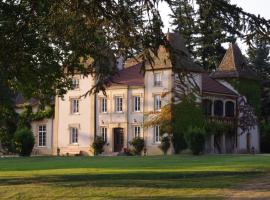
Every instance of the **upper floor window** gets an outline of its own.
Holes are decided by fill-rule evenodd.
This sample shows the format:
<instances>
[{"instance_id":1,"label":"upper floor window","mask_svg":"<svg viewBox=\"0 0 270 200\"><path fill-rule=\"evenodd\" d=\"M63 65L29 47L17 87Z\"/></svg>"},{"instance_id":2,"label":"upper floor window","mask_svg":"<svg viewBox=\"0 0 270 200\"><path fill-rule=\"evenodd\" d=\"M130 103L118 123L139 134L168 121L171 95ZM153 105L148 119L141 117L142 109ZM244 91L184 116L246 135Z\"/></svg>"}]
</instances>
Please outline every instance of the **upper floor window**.
<instances>
[{"instance_id":1,"label":"upper floor window","mask_svg":"<svg viewBox=\"0 0 270 200\"><path fill-rule=\"evenodd\" d=\"M101 127L101 135L103 139L104 142L107 142L107 127Z\"/></svg>"},{"instance_id":2,"label":"upper floor window","mask_svg":"<svg viewBox=\"0 0 270 200\"><path fill-rule=\"evenodd\" d=\"M134 110L135 112L139 112L140 110L141 105L140 104L140 97L136 96L134 98Z\"/></svg>"},{"instance_id":3,"label":"upper floor window","mask_svg":"<svg viewBox=\"0 0 270 200\"><path fill-rule=\"evenodd\" d=\"M231 101L227 101L225 105L225 116L228 117L234 117L235 113L234 103Z\"/></svg>"},{"instance_id":4,"label":"upper floor window","mask_svg":"<svg viewBox=\"0 0 270 200\"><path fill-rule=\"evenodd\" d=\"M72 127L70 129L70 142L71 144L75 144L78 143L78 128Z\"/></svg>"},{"instance_id":5,"label":"upper floor window","mask_svg":"<svg viewBox=\"0 0 270 200\"><path fill-rule=\"evenodd\" d=\"M154 110L157 111L161 110L161 96L159 95L155 95L154 98Z\"/></svg>"},{"instance_id":6,"label":"upper floor window","mask_svg":"<svg viewBox=\"0 0 270 200\"><path fill-rule=\"evenodd\" d=\"M38 145L39 147L43 147L46 146L46 125L41 125L39 126L38 127Z\"/></svg>"},{"instance_id":7,"label":"upper floor window","mask_svg":"<svg viewBox=\"0 0 270 200\"><path fill-rule=\"evenodd\" d=\"M162 84L161 77L161 73L154 73L154 86L161 86Z\"/></svg>"},{"instance_id":8,"label":"upper floor window","mask_svg":"<svg viewBox=\"0 0 270 200\"><path fill-rule=\"evenodd\" d=\"M203 110L203 114L206 115L211 116L212 114L212 101L208 99L203 99L202 104Z\"/></svg>"},{"instance_id":9,"label":"upper floor window","mask_svg":"<svg viewBox=\"0 0 270 200\"><path fill-rule=\"evenodd\" d=\"M107 113L107 98L103 97L105 98L101 98L101 112L103 113Z\"/></svg>"},{"instance_id":10,"label":"upper floor window","mask_svg":"<svg viewBox=\"0 0 270 200\"><path fill-rule=\"evenodd\" d=\"M72 99L71 102L71 113L74 114L79 113L79 99Z\"/></svg>"},{"instance_id":11,"label":"upper floor window","mask_svg":"<svg viewBox=\"0 0 270 200\"><path fill-rule=\"evenodd\" d=\"M139 126L135 126L134 129L134 137L137 138L142 137L140 136L141 132L141 127Z\"/></svg>"},{"instance_id":12,"label":"upper floor window","mask_svg":"<svg viewBox=\"0 0 270 200\"><path fill-rule=\"evenodd\" d=\"M156 126L154 126L154 141L155 143L159 143L161 138L160 137L160 126L158 125Z\"/></svg>"},{"instance_id":13,"label":"upper floor window","mask_svg":"<svg viewBox=\"0 0 270 200\"><path fill-rule=\"evenodd\" d=\"M79 79L77 78L73 78L72 81L72 89L78 89L79 87Z\"/></svg>"},{"instance_id":14,"label":"upper floor window","mask_svg":"<svg viewBox=\"0 0 270 200\"><path fill-rule=\"evenodd\" d=\"M121 97L115 97L115 111L118 112L123 112L123 98Z\"/></svg>"},{"instance_id":15,"label":"upper floor window","mask_svg":"<svg viewBox=\"0 0 270 200\"><path fill-rule=\"evenodd\" d=\"M221 100L217 100L215 101L214 102L214 115L217 116L223 116L223 102Z\"/></svg>"}]
</instances>

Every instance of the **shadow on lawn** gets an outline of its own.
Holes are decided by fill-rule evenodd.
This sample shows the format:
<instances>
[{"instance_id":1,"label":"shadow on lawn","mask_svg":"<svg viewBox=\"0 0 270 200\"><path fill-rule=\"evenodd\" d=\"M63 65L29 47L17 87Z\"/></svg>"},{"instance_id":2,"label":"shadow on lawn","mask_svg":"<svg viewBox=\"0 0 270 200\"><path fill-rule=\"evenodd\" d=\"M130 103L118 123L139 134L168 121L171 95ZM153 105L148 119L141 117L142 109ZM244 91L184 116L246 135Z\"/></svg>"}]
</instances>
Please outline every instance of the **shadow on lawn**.
<instances>
[{"instance_id":1,"label":"shadow on lawn","mask_svg":"<svg viewBox=\"0 0 270 200\"><path fill-rule=\"evenodd\" d=\"M153 172L127 173L119 174L121 173L113 174L76 174L62 175L44 176L9 178L0 178L0 186L7 186L29 184L53 184L54 186L75 187L89 186L98 187L141 187L174 188L214 188L227 187L231 185L235 179L241 179L255 176L261 174L261 172L221 172L223 171L218 172L214 171L206 172L199 172L167 172L161 173Z\"/></svg>"}]
</instances>

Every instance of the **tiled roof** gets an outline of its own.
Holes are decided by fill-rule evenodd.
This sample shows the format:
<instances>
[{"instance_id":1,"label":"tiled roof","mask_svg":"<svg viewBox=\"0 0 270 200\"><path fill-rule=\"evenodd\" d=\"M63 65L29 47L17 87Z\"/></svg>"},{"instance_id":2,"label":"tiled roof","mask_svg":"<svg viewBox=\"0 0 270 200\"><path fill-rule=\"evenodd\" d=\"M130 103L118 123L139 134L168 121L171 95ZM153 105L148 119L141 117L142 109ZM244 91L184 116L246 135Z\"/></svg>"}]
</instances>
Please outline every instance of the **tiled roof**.
<instances>
[{"instance_id":1,"label":"tiled roof","mask_svg":"<svg viewBox=\"0 0 270 200\"><path fill-rule=\"evenodd\" d=\"M230 44L230 45L223 58L217 70L211 74L211 77L216 78L240 78L257 79L256 73L252 70L248 63L246 59L242 54L237 44Z\"/></svg>"},{"instance_id":2,"label":"tiled roof","mask_svg":"<svg viewBox=\"0 0 270 200\"><path fill-rule=\"evenodd\" d=\"M22 106L26 104L32 105L33 106L38 104L39 102L39 101L33 98L29 99L31 100L26 100L21 93L18 93L15 98L15 105L18 107Z\"/></svg>"},{"instance_id":3,"label":"tiled roof","mask_svg":"<svg viewBox=\"0 0 270 200\"><path fill-rule=\"evenodd\" d=\"M213 93L217 94L230 95L237 96L237 94L236 93L225 86L212 78L206 73L202 73L202 92L205 93Z\"/></svg>"},{"instance_id":4,"label":"tiled roof","mask_svg":"<svg viewBox=\"0 0 270 200\"><path fill-rule=\"evenodd\" d=\"M140 71L142 64L140 63L123 69L118 72L112 79L112 82L111 86L119 85L134 86L144 86L144 76L143 72Z\"/></svg>"}]
</instances>

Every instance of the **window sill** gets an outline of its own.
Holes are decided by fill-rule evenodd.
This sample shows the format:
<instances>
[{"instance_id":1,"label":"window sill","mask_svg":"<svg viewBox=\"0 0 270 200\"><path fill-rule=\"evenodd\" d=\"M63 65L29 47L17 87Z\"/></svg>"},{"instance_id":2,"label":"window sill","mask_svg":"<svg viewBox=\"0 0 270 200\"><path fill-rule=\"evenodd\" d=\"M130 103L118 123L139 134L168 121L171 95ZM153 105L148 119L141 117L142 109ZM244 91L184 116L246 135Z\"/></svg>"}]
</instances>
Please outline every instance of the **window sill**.
<instances>
[{"instance_id":1,"label":"window sill","mask_svg":"<svg viewBox=\"0 0 270 200\"><path fill-rule=\"evenodd\" d=\"M120 112L114 112L114 114L124 114L124 112L122 111Z\"/></svg>"},{"instance_id":2,"label":"window sill","mask_svg":"<svg viewBox=\"0 0 270 200\"><path fill-rule=\"evenodd\" d=\"M100 112L101 115L106 115L110 113L107 112Z\"/></svg>"},{"instance_id":3,"label":"window sill","mask_svg":"<svg viewBox=\"0 0 270 200\"><path fill-rule=\"evenodd\" d=\"M46 146L36 146L36 148L42 148L40 149L47 148L47 146Z\"/></svg>"},{"instance_id":4,"label":"window sill","mask_svg":"<svg viewBox=\"0 0 270 200\"><path fill-rule=\"evenodd\" d=\"M79 143L72 143L70 144L68 145L70 146L79 146Z\"/></svg>"},{"instance_id":5,"label":"window sill","mask_svg":"<svg viewBox=\"0 0 270 200\"><path fill-rule=\"evenodd\" d=\"M79 115L81 114L79 113L70 113L70 115L74 116Z\"/></svg>"}]
</instances>

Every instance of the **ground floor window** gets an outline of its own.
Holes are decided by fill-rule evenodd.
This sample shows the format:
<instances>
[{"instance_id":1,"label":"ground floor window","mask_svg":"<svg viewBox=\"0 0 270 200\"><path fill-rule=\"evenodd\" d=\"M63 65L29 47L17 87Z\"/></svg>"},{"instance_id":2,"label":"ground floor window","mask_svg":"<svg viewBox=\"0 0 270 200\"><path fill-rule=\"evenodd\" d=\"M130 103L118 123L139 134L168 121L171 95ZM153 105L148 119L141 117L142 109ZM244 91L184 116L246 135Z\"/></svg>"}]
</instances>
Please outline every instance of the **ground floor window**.
<instances>
[{"instance_id":1,"label":"ground floor window","mask_svg":"<svg viewBox=\"0 0 270 200\"><path fill-rule=\"evenodd\" d=\"M78 143L78 128L73 127L71 128L70 129L70 134L71 140L71 144Z\"/></svg>"},{"instance_id":2,"label":"ground floor window","mask_svg":"<svg viewBox=\"0 0 270 200\"><path fill-rule=\"evenodd\" d=\"M38 146L42 147L46 146L46 125L42 125L38 126Z\"/></svg>"},{"instance_id":3,"label":"ground floor window","mask_svg":"<svg viewBox=\"0 0 270 200\"><path fill-rule=\"evenodd\" d=\"M107 127L101 127L101 135L103 139L104 142L107 142Z\"/></svg>"},{"instance_id":4,"label":"ground floor window","mask_svg":"<svg viewBox=\"0 0 270 200\"><path fill-rule=\"evenodd\" d=\"M141 127L139 126L135 126L134 129L134 137L137 138L141 137L141 134L140 136L141 132Z\"/></svg>"},{"instance_id":5,"label":"ground floor window","mask_svg":"<svg viewBox=\"0 0 270 200\"><path fill-rule=\"evenodd\" d=\"M155 143L159 143L160 141L160 126L155 126L154 129L154 141Z\"/></svg>"}]
</instances>

